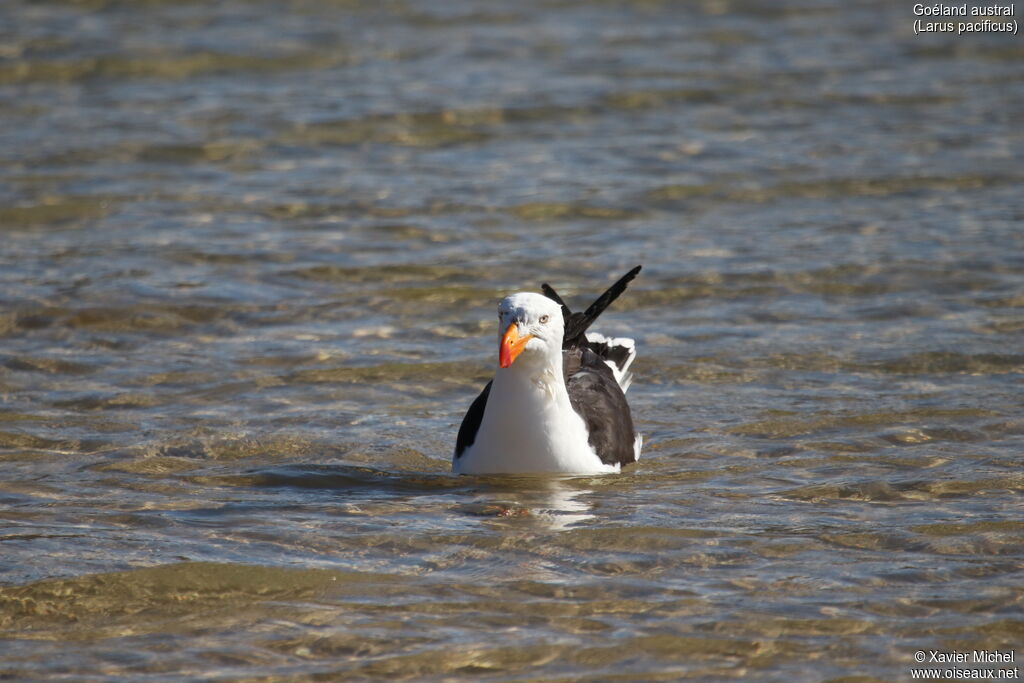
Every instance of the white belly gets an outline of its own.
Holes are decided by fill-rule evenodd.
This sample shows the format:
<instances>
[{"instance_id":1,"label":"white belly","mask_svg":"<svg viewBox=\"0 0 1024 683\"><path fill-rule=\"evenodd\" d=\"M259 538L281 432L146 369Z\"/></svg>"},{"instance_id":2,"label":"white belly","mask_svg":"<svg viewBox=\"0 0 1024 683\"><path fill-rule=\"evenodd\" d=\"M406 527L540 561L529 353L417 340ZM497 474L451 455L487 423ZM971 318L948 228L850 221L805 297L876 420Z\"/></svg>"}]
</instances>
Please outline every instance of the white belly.
<instances>
[{"instance_id":1,"label":"white belly","mask_svg":"<svg viewBox=\"0 0 1024 683\"><path fill-rule=\"evenodd\" d=\"M573 474L618 473L620 466L603 464L588 442L588 432L582 419L572 409L563 385L560 396L556 388L533 382L498 382L497 378L491 390L481 424L473 444L453 461L453 472L467 474L560 473Z\"/></svg>"}]
</instances>

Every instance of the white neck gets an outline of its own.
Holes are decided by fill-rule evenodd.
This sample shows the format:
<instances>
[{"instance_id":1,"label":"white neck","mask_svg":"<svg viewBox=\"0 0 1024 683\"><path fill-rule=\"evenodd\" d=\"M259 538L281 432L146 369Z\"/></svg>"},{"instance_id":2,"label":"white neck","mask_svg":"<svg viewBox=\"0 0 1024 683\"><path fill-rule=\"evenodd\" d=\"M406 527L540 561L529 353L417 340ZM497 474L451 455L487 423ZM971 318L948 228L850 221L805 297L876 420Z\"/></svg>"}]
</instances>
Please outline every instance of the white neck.
<instances>
[{"instance_id":1,"label":"white neck","mask_svg":"<svg viewBox=\"0 0 1024 683\"><path fill-rule=\"evenodd\" d=\"M566 406L570 405L563 375L563 361L561 352L539 356L522 356L510 367L503 369L499 368L495 375L492 390L513 391L521 395L529 395L538 394L535 398L542 400L546 397L550 401L560 405L563 398Z\"/></svg>"}]
</instances>

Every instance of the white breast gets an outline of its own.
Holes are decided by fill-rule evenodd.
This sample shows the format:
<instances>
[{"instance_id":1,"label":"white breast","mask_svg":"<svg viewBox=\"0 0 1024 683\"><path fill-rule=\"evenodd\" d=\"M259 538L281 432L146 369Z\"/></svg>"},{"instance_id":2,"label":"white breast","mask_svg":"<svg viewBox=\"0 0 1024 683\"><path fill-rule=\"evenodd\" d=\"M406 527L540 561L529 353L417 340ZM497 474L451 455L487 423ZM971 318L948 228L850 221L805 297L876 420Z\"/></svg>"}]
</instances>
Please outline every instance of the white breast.
<instances>
[{"instance_id":1,"label":"white breast","mask_svg":"<svg viewBox=\"0 0 1024 683\"><path fill-rule=\"evenodd\" d=\"M583 421L572 408L561 376L528 377L525 373L498 372L488 397L484 415L474 441L453 464L453 470L460 474L543 473L590 474L619 472L620 466L603 464L589 444L587 430Z\"/></svg>"}]
</instances>

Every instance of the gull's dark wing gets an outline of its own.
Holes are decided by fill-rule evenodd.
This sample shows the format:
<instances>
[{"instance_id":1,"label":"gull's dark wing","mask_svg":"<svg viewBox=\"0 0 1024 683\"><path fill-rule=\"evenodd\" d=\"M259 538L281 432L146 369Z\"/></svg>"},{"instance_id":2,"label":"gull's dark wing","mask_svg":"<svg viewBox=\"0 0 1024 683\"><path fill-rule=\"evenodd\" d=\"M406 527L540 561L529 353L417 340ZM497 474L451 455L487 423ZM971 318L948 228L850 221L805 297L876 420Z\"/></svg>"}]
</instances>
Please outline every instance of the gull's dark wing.
<instances>
[{"instance_id":1,"label":"gull's dark wing","mask_svg":"<svg viewBox=\"0 0 1024 683\"><path fill-rule=\"evenodd\" d=\"M563 359L566 385L572 407L582 418L588 430L588 441L603 463L625 465L636 461L635 444L637 440L629 406L623 391L611 370L601 357L585 346L563 351Z\"/></svg>"},{"instance_id":2,"label":"gull's dark wing","mask_svg":"<svg viewBox=\"0 0 1024 683\"><path fill-rule=\"evenodd\" d=\"M490 380L470 406L463 420L458 433L455 450L455 458L461 457L462 453L475 442L476 436L483 418L492 382Z\"/></svg>"},{"instance_id":3,"label":"gull's dark wing","mask_svg":"<svg viewBox=\"0 0 1024 683\"><path fill-rule=\"evenodd\" d=\"M607 307L619 297L641 270L642 266L638 265L623 276L614 284L610 287L582 313L573 313L553 288L546 283L541 284L543 293L561 306L565 323L563 349L573 348L584 344L586 331Z\"/></svg>"}]
</instances>

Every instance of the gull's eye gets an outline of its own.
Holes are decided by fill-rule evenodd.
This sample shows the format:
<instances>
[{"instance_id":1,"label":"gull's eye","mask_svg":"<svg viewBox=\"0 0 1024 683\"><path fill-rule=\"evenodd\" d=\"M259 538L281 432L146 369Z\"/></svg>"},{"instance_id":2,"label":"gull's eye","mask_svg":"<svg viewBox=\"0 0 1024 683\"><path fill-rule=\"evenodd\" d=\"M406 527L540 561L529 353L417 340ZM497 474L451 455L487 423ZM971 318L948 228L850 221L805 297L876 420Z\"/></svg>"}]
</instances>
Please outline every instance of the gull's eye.
<instances>
[{"instance_id":1,"label":"gull's eye","mask_svg":"<svg viewBox=\"0 0 1024 683\"><path fill-rule=\"evenodd\" d=\"M542 315L539 319L540 324L545 324L549 322L550 316L546 314Z\"/></svg>"}]
</instances>

